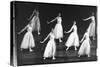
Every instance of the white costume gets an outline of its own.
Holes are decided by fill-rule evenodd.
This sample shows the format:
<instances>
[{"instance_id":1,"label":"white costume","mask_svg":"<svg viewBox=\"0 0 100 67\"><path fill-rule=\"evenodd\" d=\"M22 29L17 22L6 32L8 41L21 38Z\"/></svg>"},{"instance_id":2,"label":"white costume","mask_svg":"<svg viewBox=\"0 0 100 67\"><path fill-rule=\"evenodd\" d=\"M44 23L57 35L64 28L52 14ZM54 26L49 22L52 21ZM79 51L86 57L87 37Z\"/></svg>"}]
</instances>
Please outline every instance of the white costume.
<instances>
[{"instance_id":1,"label":"white costume","mask_svg":"<svg viewBox=\"0 0 100 67\"><path fill-rule=\"evenodd\" d=\"M79 57L80 55L83 55L85 54L88 55L89 58L89 55L90 55L90 39L89 39L89 33L87 32L84 34L84 36L82 40L84 41L82 42L81 46L78 52L79 55ZM84 39L84 40L83 39Z\"/></svg>"},{"instance_id":2,"label":"white costume","mask_svg":"<svg viewBox=\"0 0 100 67\"><path fill-rule=\"evenodd\" d=\"M67 42L64 44L68 47L74 46L77 47L79 46L79 39L77 31L77 26L75 25L73 25L70 31L72 31L73 29L73 31L69 36Z\"/></svg>"},{"instance_id":3,"label":"white costume","mask_svg":"<svg viewBox=\"0 0 100 67\"><path fill-rule=\"evenodd\" d=\"M49 34L50 40L48 42L44 52L43 58L44 56L44 58L51 57L55 56L56 50L56 45L54 39L55 37L53 33L51 33Z\"/></svg>"},{"instance_id":4,"label":"white costume","mask_svg":"<svg viewBox=\"0 0 100 67\"><path fill-rule=\"evenodd\" d=\"M54 30L54 34L56 39L63 38L63 33L62 22L61 24L62 20L61 17L57 17L56 20L57 18L57 24L55 26Z\"/></svg>"},{"instance_id":5,"label":"white costume","mask_svg":"<svg viewBox=\"0 0 100 67\"><path fill-rule=\"evenodd\" d=\"M92 37L90 36L95 36L95 17L93 15L91 18L91 22L89 26L89 36Z\"/></svg>"},{"instance_id":6,"label":"white costume","mask_svg":"<svg viewBox=\"0 0 100 67\"><path fill-rule=\"evenodd\" d=\"M35 10L34 10L32 14L29 19L33 28L32 30L34 31L38 31L38 34L40 34L40 23L39 16L39 12Z\"/></svg>"},{"instance_id":7,"label":"white costume","mask_svg":"<svg viewBox=\"0 0 100 67\"><path fill-rule=\"evenodd\" d=\"M26 34L25 34L21 44L21 49L26 49L30 48L35 47L34 39L32 33L32 27L28 25L27 31Z\"/></svg>"},{"instance_id":8,"label":"white costume","mask_svg":"<svg viewBox=\"0 0 100 67\"><path fill-rule=\"evenodd\" d=\"M32 22L33 30L35 30L38 31L36 30L40 31L40 21L38 16L34 16L31 21Z\"/></svg>"}]
</instances>

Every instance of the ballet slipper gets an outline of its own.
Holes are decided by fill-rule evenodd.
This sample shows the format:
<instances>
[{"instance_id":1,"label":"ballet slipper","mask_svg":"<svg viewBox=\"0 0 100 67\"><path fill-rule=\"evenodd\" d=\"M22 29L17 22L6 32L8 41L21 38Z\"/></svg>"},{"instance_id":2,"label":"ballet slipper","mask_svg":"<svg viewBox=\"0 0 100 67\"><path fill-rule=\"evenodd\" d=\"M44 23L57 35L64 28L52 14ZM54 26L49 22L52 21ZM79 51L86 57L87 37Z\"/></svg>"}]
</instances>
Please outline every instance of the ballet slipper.
<instances>
[{"instance_id":1,"label":"ballet slipper","mask_svg":"<svg viewBox=\"0 0 100 67\"><path fill-rule=\"evenodd\" d=\"M87 56L90 57L90 55Z\"/></svg>"},{"instance_id":2,"label":"ballet slipper","mask_svg":"<svg viewBox=\"0 0 100 67\"><path fill-rule=\"evenodd\" d=\"M61 38L60 40L59 38L59 42L62 42Z\"/></svg>"},{"instance_id":3,"label":"ballet slipper","mask_svg":"<svg viewBox=\"0 0 100 67\"><path fill-rule=\"evenodd\" d=\"M75 48L75 52L77 50L76 46Z\"/></svg>"},{"instance_id":4,"label":"ballet slipper","mask_svg":"<svg viewBox=\"0 0 100 67\"><path fill-rule=\"evenodd\" d=\"M40 35L40 32L38 32L38 35Z\"/></svg>"},{"instance_id":5,"label":"ballet slipper","mask_svg":"<svg viewBox=\"0 0 100 67\"><path fill-rule=\"evenodd\" d=\"M54 57L51 59L55 60L57 58Z\"/></svg>"},{"instance_id":6,"label":"ballet slipper","mask_svg":"<svg viewBox=\"0 0 100 67\"><path fill-rule=\"evenodd\" d=\"M30 52L32 52L33 51L30 47Z\"/></svg>"},{"instance_id":7,"label":"ballet slipper","mask_svg":"<svg viewBox=\"0 0 100 67\"><path fill-rule=\"evenodd\" d=\"M47 58L44 57L43 59L45 60Z\"/></svg>"},{"instance_id":8,"label":"ballet slipper","mask_svg":"<svg viewBox=\"0 0 100 67\"><path fill-rule=\"evenodd\" d=\"M69 47L65 50L67 51L69 48Z\"/></svg>"}]
</instances>

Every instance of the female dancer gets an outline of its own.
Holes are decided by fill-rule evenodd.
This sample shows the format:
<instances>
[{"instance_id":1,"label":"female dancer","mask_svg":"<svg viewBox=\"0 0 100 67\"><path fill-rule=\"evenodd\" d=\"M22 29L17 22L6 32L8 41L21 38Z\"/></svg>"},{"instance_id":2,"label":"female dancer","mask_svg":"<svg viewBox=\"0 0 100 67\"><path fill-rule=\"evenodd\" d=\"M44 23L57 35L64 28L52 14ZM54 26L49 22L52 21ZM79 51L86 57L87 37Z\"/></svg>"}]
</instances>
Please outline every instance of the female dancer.
<instances>
[{"instance_id":1,"label":"female dancer","mask_svg":"<svg viewBox=\"0 0 100 67\"><path fill-rule=\"evenodd\" d=\"M94 38L92 39L95 40L95 20L94 13L91 14L93 15L88 18L82 20L84 20L85 21L91 19L91 22L89 26L89 36Z\"/></svg>"},{"instance_id":2,"label":"female dancer","mask_svg":"<svg viewBox=\"0 0 100 67\"><path fill-rule=\"evenodd\" d=\"M59 42L62 42L61 38L63 38L63 33L62 22L61 13L59 13L59 15L54 19L49 22L50 23L56 20L57 20L57 24L55 26L54 30L54 34L56 39L59 39Z\"/></svg>"},{"instance_id":3,"label":"female dancer","mask_svg":"<svg viewBox=\"0 0 100 67\"><path fill-rule=\"evenodd\" d=\"M56 44L54 39L55 39L54 33L53 32L54 30L52 28L52 30L44 40L45 41L40 42L43 43L49 38L51 39L49 40L45 49L43 57L45 58L43 59L49 58L47 57L52 57L53 60L57 59L55 58L56 48Z\"/></svg>"},{"instance_id":4,"label":"female dancer","mask_svg":"<svg viewBox=\"0 0 100 67\"><path fill-rule=\"evenodd\" d=\"M39 12L35 9L32 14L28 20L33 24L33 32L34 30L38 31L38 36L40 33L40 23L39 16Z\"/></svg>"},{"instance_id":5,"label":"female dancer","mask_svg":"<svg viewBox=\"0 0 100 67\"><path fill-rule=\"evenodd\" d=\"M25 34L20 47L22 52L22 49L29 49L30 52L32 52L32 49L31 48L35 47L35 44L34 39L32 33L33 29L32 31L33 27L32 29L32 24L30 23L26 26L24 26L26 27L22 29L18 34L21 34L24 30L28 29L27 30L26 34Z\"/></svg>"},{"instance_id":6,"label":"female dancer","mask_svg":"<svg viewBox=\"0 0 100 67\"><path fill-rule=\"evenodd\" d=\"M84 35L81 41L79 42L82 42L81 46L78 52L79 56L80 58L80 56L85 54L89 56L87 57L90 57L90 42L91 42L89 38L89 27L88 29Z\"/></svg>"},{"instance_id":7,"label":"female dancer","mask_svg":"<svg viewBox=\"0 0 100 67\"><path fill-rule=\"evenodd\" d=\"M71 33L69 32L73 31L68 38L67 42L65 44L67 47L66 51L70 48L68 47L75 46L75 50L77 50L76 46L77 48L79 45L79 39L77 31L76 21L74 21L74 23L70 30L67 32L64 33Z\"/></svg>"}]
</instances>

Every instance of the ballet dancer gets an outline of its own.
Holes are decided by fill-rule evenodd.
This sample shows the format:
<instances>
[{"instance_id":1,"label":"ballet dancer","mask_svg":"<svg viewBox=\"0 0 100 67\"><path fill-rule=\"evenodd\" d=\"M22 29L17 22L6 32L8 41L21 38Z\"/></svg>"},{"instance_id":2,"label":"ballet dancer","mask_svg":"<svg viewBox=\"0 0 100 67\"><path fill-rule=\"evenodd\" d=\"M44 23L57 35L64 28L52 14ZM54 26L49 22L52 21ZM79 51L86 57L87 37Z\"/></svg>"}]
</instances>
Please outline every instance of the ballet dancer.
<instances>
[{"instance_id":1,"label":"ballet dancer","mask_svg":"<svg viewBox=\"0 0 100 67\"><path fill-rule=\"evenodd\" d=\"M79 39L77 31L77 27L76 22L75 20L73 23L73 25L69 31L67 32L65 30L65 33L69 33L72 31L72 32L69 36L67 42L66 40L65 46L67 46L66 52L69 48L69 47L74 46L75 46L75 50L77 50L76 46L77 48L79 45Z\"/></svg>"},{"instance_id":2,"label":"ballet dancer","mask_svg":"<svg viewBox=\"0 0 100 67\"><path fill-rule=\"evenodd\" d=\"M56 39L59 39L59 42L62 42L61 38L63 38L63 31L62 24L62 20L61 13L59 13L57 17L49 22L48 23L48 24L55 21L56 20L57 20L57 24L55 26L54 30L54 34Z\"/></svg>"}]
</instances>

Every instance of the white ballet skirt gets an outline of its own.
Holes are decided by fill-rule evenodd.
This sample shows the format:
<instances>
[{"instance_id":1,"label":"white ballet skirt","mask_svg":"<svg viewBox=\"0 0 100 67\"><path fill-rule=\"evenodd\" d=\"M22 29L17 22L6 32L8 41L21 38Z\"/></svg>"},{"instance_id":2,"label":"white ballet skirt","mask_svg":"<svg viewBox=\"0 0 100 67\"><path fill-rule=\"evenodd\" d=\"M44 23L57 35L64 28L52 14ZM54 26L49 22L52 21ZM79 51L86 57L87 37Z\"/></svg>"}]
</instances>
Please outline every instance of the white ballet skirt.
<instances>
[{"instance_id":1,"label":"white ballet skirt","mask_svg":"<svg viewBox=\"0 0 100 67\"><path fill-rule=\"evenodd\" d=\"M54 34L56 39L63 38L63 30L61 22L62 22L61 17L57 17L57 24L55 26L54 30Z\"/></svg>"},{"instance_id":2,"label":"white ballet skirt","mask_svg":"<svg viewBox=\"0 0 100 67\"><path fill-rule=\"evenodd\" d=\"M50 40L49 40L45 49L43 57L46 57L44 58L55 56L56 49L56 45L54 39L54 37L55 39L54 34L50 33Z\"/></svg>"},{"instance_id":3,"label":"white ballet skirt","mask_svg":"<svg viewBox=\"0 0 100 67\"><path fill-rule=\"evenodd\" d=\"M29 26L27 31L26 34L25 34L21 44L21 48L23 49L27 49L30 48L35 47L35 43L34 40L32 33L32 27Z\"/></svg>"},{"instance_id":4,"label":"white ballet skirt","mask_svg":"<svg viewBox=\"0 0 100 67\"><path fill-rule=\"evenodd\" d=\"M66 41L65 46L69 47L74 46L78 47L79 45L79 38L77 33L77 29L76 25L74 26L73 27L73 31L69 36L67 42Z\"/></svg>"},{"instance_id":5,"label":"white ballet skirt","mask_svg":"<svg viewBox=\"0 0 100 67\"><path fill-rule=\"evenodd\" d=\"M95 36L95 22L92 21L89 26L89 36L92 37L90 36Z\"/></svg>"},{"instance_id":6,"label":"white ballet skirt","mask_svg":"<svg viewBox=\"0 0 100 67\"><path fill-rule=\"evenodd\" d=\"M78 52L79 55L86 55L84 54L89 55L90 53L90 43L89 34L87 33L85 33L85 39L82 43L80 48Z\"/></svg>"}]
</instances>

